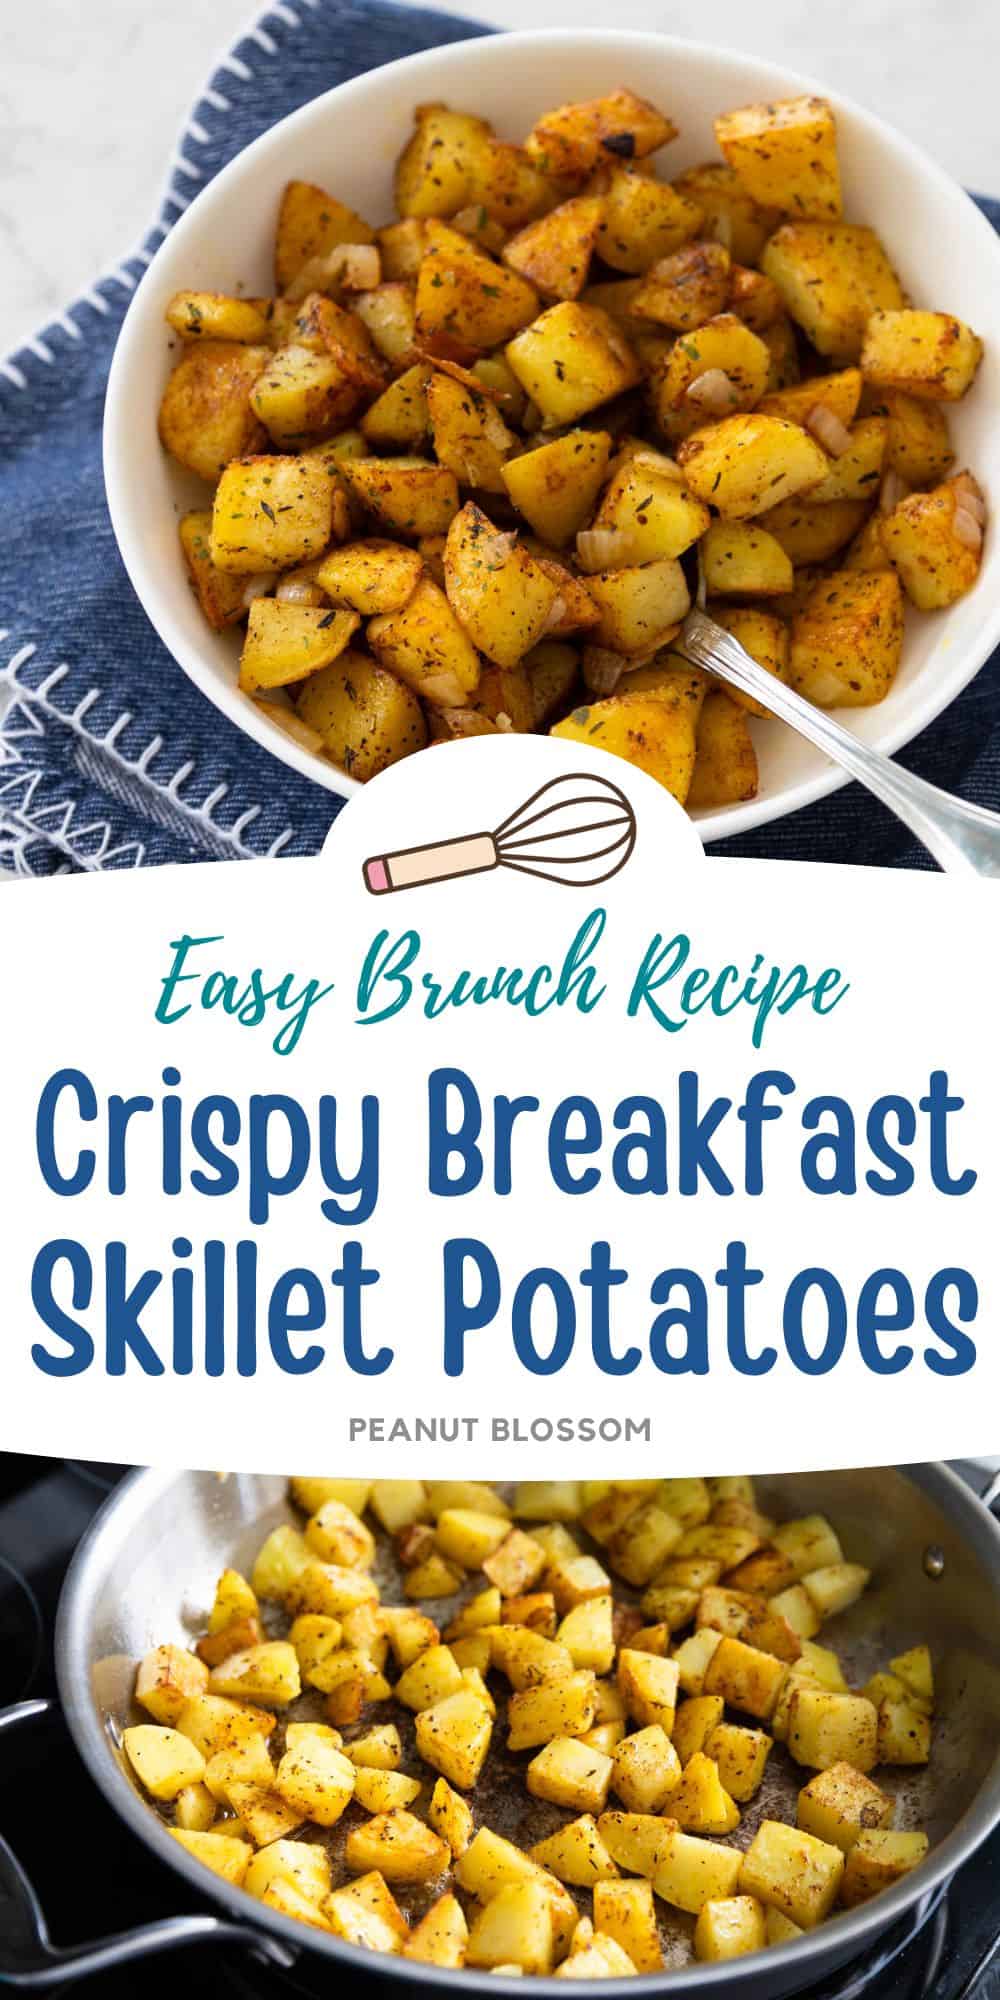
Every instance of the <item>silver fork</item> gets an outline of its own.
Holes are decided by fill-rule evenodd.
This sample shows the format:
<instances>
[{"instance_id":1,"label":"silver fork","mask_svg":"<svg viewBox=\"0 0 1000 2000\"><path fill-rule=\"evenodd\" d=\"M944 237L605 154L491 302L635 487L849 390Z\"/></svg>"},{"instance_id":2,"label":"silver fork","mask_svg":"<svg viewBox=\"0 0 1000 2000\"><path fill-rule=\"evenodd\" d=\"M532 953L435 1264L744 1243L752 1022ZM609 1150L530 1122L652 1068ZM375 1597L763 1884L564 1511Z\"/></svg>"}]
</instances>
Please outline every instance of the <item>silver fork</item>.
<instances>
[{"instance_id":1,"label":"silver fork","mask_svg":"<svg viewBox=\"0 0 1000 2000\"><path fill-rule=\"evenodd\" d=\"M788 723L879 799L912 831L945 872L1000 876L1000 815L959 799L896 765L888 756L858 740L829 713L814 706L759 665L730 633L699 609L693 607L685 620L678 649L693 663L763 702L775 716Z\"/></svg>"}]
</instances>

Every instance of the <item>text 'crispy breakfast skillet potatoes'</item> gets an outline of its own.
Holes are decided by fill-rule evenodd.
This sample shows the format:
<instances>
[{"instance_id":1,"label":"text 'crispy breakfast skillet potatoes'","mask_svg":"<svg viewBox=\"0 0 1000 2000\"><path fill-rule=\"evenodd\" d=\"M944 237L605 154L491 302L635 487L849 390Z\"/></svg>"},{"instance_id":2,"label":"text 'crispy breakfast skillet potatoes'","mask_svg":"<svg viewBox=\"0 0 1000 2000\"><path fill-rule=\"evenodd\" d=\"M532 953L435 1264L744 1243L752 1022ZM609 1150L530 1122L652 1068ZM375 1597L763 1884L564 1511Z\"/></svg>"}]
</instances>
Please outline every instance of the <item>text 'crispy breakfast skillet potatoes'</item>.
<instances>
[{"instance_id":1,"label":"text 'crispy breakfast skillet potatoes'","mask_svg":"<svg viewBox=\"0 0 1000 2000\"><path fill-rule=\"evenodd\" d=\"M397 758L473 732L553 730L635 759L685 801L712 837L807 802L837 781L806 745L678 660L669 648L700 580L712 610L767 667L823 706L850 707L858 734L890 750L934 715L985 657L1000 610L986 510L996 479L997 243L964 195L878 122L762 65L659 37L542 33L437 50L342 87L276 127L204 192L162 249L126 323L110 389L106 462L114 522L134 581L173 652L238 724L331 789L349 789Z\"/></svg>"},{"instance_id":2,"label":"text 'crispy breakfast skillet potatoes'","mask_svg":"<svg viewBox=\"0 0 1000 2000\"><path fill-rule=\"evenodd\" d=\"M656 1972L692 1959L714 1963L785 1944L902 1881L928 1854L928 1834L915 1822L905 1783L933 1756L935 1661L920 1641L858 1672L838 1618L861 1601L872 1579L821 1512L780 1521L762 1512L749 1477L527 1482L510 1489L477 1482L293 1477L289 1489L298 1518L263 1535L252 1563L221 1572L190 1647L161 1642L139 1662L122 1749L128 1770L190 1856L273 1911L347 1942L436 1967L581 1980Z\"/></svg>"},{"instance_id":3,"label":"text 'crispy breakfast skillet potatoes'","mask_svg":"<svg viewBox=\"0 0 1000 2000\"><path fill-rule=\"evenodd\" d=\"M356 80L283 121L203 191L160 251L126 322L108 395L107 486L125 561L166 643L238 725L331 790L347 790L394 759L469 732L550 730L634 757L685 800L709 838L790 810L839 782L811 746L677 661L669 645L701 579L712 610L769 669L824 706L849 706L857 735L890 751L933 717L991 650L1000 604L986 504L1000 471L996 416L1000 251L969 199L879 122L759 63L655 36L544 33L452 45Z\"/></svg>"}]
</instances>

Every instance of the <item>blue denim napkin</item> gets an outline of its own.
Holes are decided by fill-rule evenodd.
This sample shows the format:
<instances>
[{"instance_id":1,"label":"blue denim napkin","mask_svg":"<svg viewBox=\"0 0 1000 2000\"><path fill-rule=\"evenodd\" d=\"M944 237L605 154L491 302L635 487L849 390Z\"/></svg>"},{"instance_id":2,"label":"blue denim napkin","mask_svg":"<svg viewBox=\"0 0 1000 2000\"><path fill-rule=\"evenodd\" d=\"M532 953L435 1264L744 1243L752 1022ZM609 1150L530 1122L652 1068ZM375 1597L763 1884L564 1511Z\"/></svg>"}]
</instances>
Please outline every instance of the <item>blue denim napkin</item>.
<instances>
[{"instance_id":1,"label":"blue denim napkin","mask_svg":"<svg viewBox=\"0 0 1000 2000\"><path fill-rule=\"evenodd\" d=\"M372 67L428 47L490 32L483 25L395 5L390 0L279 0L233 48L208 83L188 122L161 215L139 251L0 367L0 482L6 528L0 603L0 865L27 874L317 850L339 802L243 736L195 689L161 644L135 598L117 552L105 503L101 465L101 412L111 353L132 292L163 237L203 184L261 132L324 90ZM883 809L854 787L720 851L922 866L927 859ZM904 761L941 784L985 803L1000 804L1000 653L947 713L904 754ZM982 201L987 216L1000 229L1000 204Z\"/></svg>"}]
</instances>

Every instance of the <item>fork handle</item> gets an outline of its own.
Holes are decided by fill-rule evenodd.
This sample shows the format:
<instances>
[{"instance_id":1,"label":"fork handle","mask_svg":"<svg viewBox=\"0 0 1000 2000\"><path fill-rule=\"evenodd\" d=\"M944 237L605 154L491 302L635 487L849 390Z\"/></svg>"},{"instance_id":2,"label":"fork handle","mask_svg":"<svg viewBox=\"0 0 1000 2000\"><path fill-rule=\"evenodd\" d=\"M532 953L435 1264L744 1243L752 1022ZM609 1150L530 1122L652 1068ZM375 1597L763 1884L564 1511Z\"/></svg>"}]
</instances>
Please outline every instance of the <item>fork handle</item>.
<instances>
[{"instance_id":1,"label":"fork handle","mask_svg":"<svg viewBox=\"0 0 1000 2000\"><path fill-rule=\"evenodd\" d=\"M819 709L761 667L732 635L699 610L693 608L685 621L682 634L685 655L694 663L764 703L772 713L789 724L882 801L922 843L945 872L1000 876L1000 815L965 802L898 766L885 754L858 740L827 711Z\"/></svg>"}]
</instances>

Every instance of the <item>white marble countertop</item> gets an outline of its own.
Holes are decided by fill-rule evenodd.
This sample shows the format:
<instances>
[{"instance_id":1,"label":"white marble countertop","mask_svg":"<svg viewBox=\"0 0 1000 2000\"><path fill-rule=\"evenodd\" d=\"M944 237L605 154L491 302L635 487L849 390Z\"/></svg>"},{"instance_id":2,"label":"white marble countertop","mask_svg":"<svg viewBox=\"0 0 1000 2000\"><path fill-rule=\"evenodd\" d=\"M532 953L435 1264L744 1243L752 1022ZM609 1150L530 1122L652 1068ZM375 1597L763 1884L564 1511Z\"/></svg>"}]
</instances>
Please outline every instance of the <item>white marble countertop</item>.
<instances>
[{"instance_id":1,"label":"white marble countertop","mask_svg":"<svg viewBox=\"0 0 1000 2000\"><path fill-rule=\"evenodd\" d=\"M153 213L177 131L217 55L252 17L248 0L171 0L168 8L137 4L135 0L89 0L87 7L69 7L66 0L34 0L31 5L8 10L0 86L0 123L7 137L0 159L0 244L5 272L0 294L0 354L6 353L135 244ZM695 0L616 0L614 18L618 26L656 28L781 60L864 103L915 139L968 187L1000 192L995 80L1000 66L1000 6L988 0L843 0L834 8L799 0L715 0L710 12ZM479 15L509 27L605 24L608 10L593 0L437 0L444 11Z\"/></svg>"}]
</instances>

